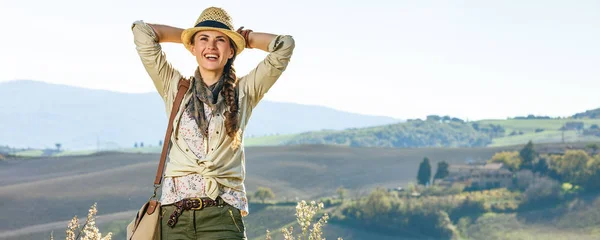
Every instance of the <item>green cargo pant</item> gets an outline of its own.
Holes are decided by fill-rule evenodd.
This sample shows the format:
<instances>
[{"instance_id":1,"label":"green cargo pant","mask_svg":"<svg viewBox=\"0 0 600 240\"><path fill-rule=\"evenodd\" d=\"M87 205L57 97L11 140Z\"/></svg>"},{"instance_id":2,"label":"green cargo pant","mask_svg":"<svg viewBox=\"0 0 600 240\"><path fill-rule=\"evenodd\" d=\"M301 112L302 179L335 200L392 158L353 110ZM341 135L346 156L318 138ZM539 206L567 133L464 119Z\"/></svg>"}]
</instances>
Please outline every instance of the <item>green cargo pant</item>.
<instances>
[{"instance_id":1,"label":"green cargo pant","mask_svg":"<svg viewBox=\"0 0 600 240\"><path fill-rule=\"evenodd\" d=\"M221 207L207 207L200 210L184 210L173 228L167 225L168 218L176 208L172 205L162 206L161 231L161 240L168 240L233 240L246 239L245 229L240 210L232 206L228 205Z\"/></svg>"}]
</instances>

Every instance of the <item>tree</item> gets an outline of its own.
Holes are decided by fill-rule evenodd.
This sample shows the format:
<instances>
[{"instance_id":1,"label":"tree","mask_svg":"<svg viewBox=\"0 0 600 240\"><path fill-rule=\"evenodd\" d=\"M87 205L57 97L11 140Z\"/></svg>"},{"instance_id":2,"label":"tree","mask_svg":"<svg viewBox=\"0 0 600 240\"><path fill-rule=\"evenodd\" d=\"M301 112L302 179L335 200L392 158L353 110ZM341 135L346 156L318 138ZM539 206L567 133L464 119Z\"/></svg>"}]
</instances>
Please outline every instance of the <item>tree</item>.
<instances>
[{"instance_id":1,"label":"tree","mask_svg":"<svg viewBox=\"0 0 600 240\"><path fill-rule=\"evenodd\" d=\"M434 213L437 217L437 220L435 226L437 232L433 233L436 237L440 237L443 239L458 239L459 237L459 232L457 228L450 219L448 214L447 212L442 210L438 210L438 211Z\"/></svg>"},{"instance_id":2,"label":"tree","mask_svg":"<svg viewBox=\"0 0 600 240\"><path fill-rule=\"evenodd\" d=\"M157 145L162 146L163 142L162 140L159 140L159 144Z\"/></svg>"},{"instance_id":3,"label":"tree","mask_svg":"<svg viewBox=\"0 0 600 240\"><path fill-rule=\"evenodd\" d=\"M450 120L453 122L465 123L463 122L465 121L459 118L454 117Z\"/></svg>"},{"instance_id":4,"label":"tree","mask_svg":"<svg viewBox=\"0 0 600 240\"><path fill-rule=\"evenodd\" d=\"M60 153L61 149L62 144L60 143L56 143L55 145L57 149L58 153L59 151Z\"/></svg>"},{"instance_id":5,"label":"tree","mask_svg":"<svg viewBox=\"0 0 600 240\"><path fill-rule=\"evenodd\" d=\"M436 173L434 176L434 179L442 179L449 175L449 169L448 171L449 166L447 162L443 161L439 162L438 163Z\"/></svg>"},{"instance_id":6,"label":"tree","mask_svg":"<svg viewBox=\"0 0 600 240\"><path fill-rule=\"evenodd\" d=\"M592 150L592 155L595 155L597 150L600 148L600 147L597 143L594 143L586 145L586 148L588 148Z\"/></svg>"},{"instance_id":7,"label":"tree","mask_svg":"<svg viewBox=\"0 0 600 240\"><path fill-rule=\"evenodd\" d=\"M144 143L142 141L140 144L141 149L142 148L144 147Z\"/></svg>"},{"instance_id":8,"label":"tree","mask_svg":"<svg viewBox=\"0 0 600 240\"><path fill-rule=\"evenodd\" d=\"M589 171L588 166L592 164L593 159L583 150L567 150L564 155L556 158L553 165L561 180L569 182L576 185L585 185L591 175Z\"/></svg>"},{"instance_id":9,"label":"tree","mask_svg":"<svg viewBox=\"0 0 600 240\"><path fill-rule=\"evenodd\" d=\"M340 201L341 199L342 203L347 196L348 192L348 190L342 187L339 187L336 191L336 193L338 194Z\"/></svg>"},{"instance_id":10,"label":"tree","mask_svg":"<svg viewBox=\"0 0 600 240\"><path fill-rule=\"evenodd\" d=\"M533 172L538 173L542 175L548 175L549 168L547 160L544 158L540 158L536 163L533 169L532 170Z\"/></svg>"},{"instance_id":11,"label":"tree","mask_svg":"<svg viewBox=\"0 0 600 240\"><path fill-rule=\"evenodd\" d=\"M371 219L383 215L390 214L390 210L392 209L392 198L388 192L381 188L377 188L369 194L366 203L363 208L366 219Z\"/></svg>"},{"instance_id":12,"label":"tree","mask_svg":"<svg viewBox=\"0 0 600 240\"><path fill-rule=\"evenodd\" d=\"M522 161L521 168L522 169L533 169L534 162L537 154L535 151L534 146L531 140L530 140L519 153L519 157L520 156Z\"/></svg>"},{"instance_id":13,"label":"tree","mask_svg":"<svg viewBox=\"0 0 600 240\"><path fill-rule=\"evenodd\" d=\"M519 155L519 152L513 151L514 152L502 151L504 152L499 152L494 154L494 155L490 160L489 162L497 163L501 163L509 169L509 170L514 172L519 170L521 165L521 161L522 161Z\"/></svg>"},{"instance_id":14,"label":"tree","mask_svg":"<svg viewBox=\"0 0 600 240\"><path fill-rule=\"evenodd\" d=\"M138 148L138 143L136 142L135 141L134 148Z\"/></svg>"},{"instance_id":15,"label":"tree","mask_svg":"<svg viewBox=\"0 0 600 240\"><path fill-rule=\"evenodd\" d=\"M257 199L260 199L264 204L266 199L270 199L275 198L275 196L271 189L266 187L258 187L258 188L254 195Z\"/></svg>"},{"instance_id":16,"label":"tree","mask_svg":"<svg viewBox=\"0 0 600 240\"><path fill-rule=\"evenodd\" d=\"M530 184L523 193L523 205L537 205L551 203L560 198L561 196L561 184L557 181L553 179L546 177L540 177Z\"/></svg>"},{"instance_id":17,"label":"tree","mask_svg":"<svg viewBox=\"0 0 600 240\"><path fill-rule=\"evenodd\" d=\"M499 125L490 124L490 125L492 132L492 137L503 137L505 135L506 131L506 129L505 128L498 124Z\"/></svg>"},{"instance_id":18,"label":"tree","mask_svg":"<svg viewBox=\"0 0 600 240\"><path fill-rule=\"evenodd\" d=\"M440 121L442 118L440 116L436 115L428 115L426 118L427 121Z\"/></svg>"},{"instance_id":19,"label":"tree","mask_svg":"<svg viewBox=\"0 0 600 240\"><path fill-rule=\"evenodd\" d=\"M592 192L600 190L600 155L596 155L596 156L588 161L588 168L591 175L588 179L586 186L586 190Z\"/></svg>"},{"instance_id":20,"label":"tree","mask_svg":"<svg viewBox=\"0 0 600 240\"><path fill-rule=\"evenodd\" d=\"M422 185L426 185L430 182L431 176L431 167L429 159L426 156L420 164L418 172L417 179L418 183Z\"/></svg>"}]
</instances>

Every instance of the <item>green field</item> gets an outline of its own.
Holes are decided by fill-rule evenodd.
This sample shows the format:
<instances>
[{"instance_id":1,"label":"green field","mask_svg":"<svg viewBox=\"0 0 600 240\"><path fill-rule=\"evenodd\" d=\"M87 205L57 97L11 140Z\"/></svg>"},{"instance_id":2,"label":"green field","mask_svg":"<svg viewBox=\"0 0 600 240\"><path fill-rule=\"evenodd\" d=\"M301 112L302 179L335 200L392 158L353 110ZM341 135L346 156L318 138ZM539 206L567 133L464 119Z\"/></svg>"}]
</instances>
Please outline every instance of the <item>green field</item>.
<instances>
[{"instance_id":1,"label":"green field","mask_svg":"<svg viewBox=\"0 0 600 240\"><path fill-rule=\"evenodd\" d=\"M41 150L27 150L25 151L16 152L14 155L16 156L23 157L40 157L43 153L43 151Z\"/></svg>"},{"instance_id":2,"label":"green field","mask_svg":"<svg viewBox=\"0 0 600 240\"><path fill-rule=\"evenodd\" d=\"M63 151L59 153L52 155L56 157L69 156L80 156L89 155L93 154L97 152L96 150L83 150L79 151Z\"/></svg>"},{"instance_id":3,"label":"green field","mask_svg":"<svg viewBox=\"0 0 600 240\"><path fill-rule=\"evenodd\" d=\"M547 130L554 130L558 131L565 123L570 122L584 122L584 127L587 128L594 124L600 125L600 119L509 119L505 120L482 120L477 122L481 124L491 124L500 125L504 127L509 134L513 130L520 130L524 132L534 132L536 128L541 128Z\"/></svg>"},{"instance_id":4,"label":"green field","mask_svg":"<svg viewBox=\"0 0 600 240\"><path fill-rule=\"evenodd\" d=\"M558 143L562 142L563 138L563 131L549 131L551 130L537 133L525 133L522 135L509 136L500 138L495 138L489 146L493 147L498 146L506 146L518 144L523 144L531 141L536 144L545 143ZM564 143L589 142L600 142L600 137L592 136L584 136L579 134L575 131L564 131Z\"/></svg>"},{"instance_id":5,"label":"green field","mask_svg":"<svg viewBox=\"0 0 600 240\"><path fill-rule=\"evenodd\" d=\"M120 152L129 153L161 153L162 149L162 147L156 146L152 147L134 148L125 148L117 150Z\"/></svg>"},{"instance_id":6,"label":"green field","mask_svg":"<svg viewBox=\"0 0 600 240\"><path fill-rule=\"evenodd\" d=\"M506 130L506 136L501 138L495 138L490 146L503 146L527 143L530 139L533 143L557 143L563 141L563 132L559 130L566 122L575 121L584 122L584 128L588 128L593 124L600 125L600 119L537 119L533 120L527 119L510 119L508 120L489 120L477 121L482 124L493 124L503 126ZM600 137L592 136L584 136L576 131L573 130L564 132L564 141L568 143L579 142L596 142L600 141ZM521 135L508 136L513 131L521 131L525 134ZM544 131L536 133L535 129L544 129Z\"/></svg>"},{"instance_id":7,"label":"green field","mask_svg":"<svg viewBox=\"0 0 600 240\"><path fill-rule=\"evenodd\" d=\"M563 132L559 130L566 122L577 121L584 122L584 128L588 128L593 124L600 125L600 119L510 119L506 120L483 120L475 122L482 124L490 124L499 125L505 128L506 132L505 137L494 138L489 146L491 147L506 146L524 144L531 140L533 143L559 143L563 141ZM286 135L282 135L258 137L249 138L245 140L246 146L270 146L285 145L286 142L293 140L299 136L299 134L290 134ZM584 136L576 131L572 130L564 132L564 141L568 143L583 142L600 142L600 137L592 136ZM524 133L521 135L508 136L513 131ZM535 133L535 129L543 129L544 131Z\"/></svg>"},{"instance_id":8,"label":"green field","mask_svg":"<svg viewBox=\"0 0 600 240\"><path fill-rule=\"evenodd\" d=\"M270 136L254 137L246 138L244 141L245 146L271 146L282 145L286 142L293 138L297 134L290 134L286 135L276 135Z\"/></svg>"},{"instance_id":9,"label":"green field","mask_svg":"<svg viewBox=\"0 0 600 240\"><path fill-rule=\"evenodd\" d=\"M82 156L94 154L98 152L97 150L63 150L58 153L53 153L51 157L77 156ZM162 151L162 147L145 147L143 148L124 148L112 150L110 151L115 151L127 153L159 153ZM25 151L20 151L13 154L18 157L44 157L44 150L27 150Z\"/></svg>"}]
</instances>

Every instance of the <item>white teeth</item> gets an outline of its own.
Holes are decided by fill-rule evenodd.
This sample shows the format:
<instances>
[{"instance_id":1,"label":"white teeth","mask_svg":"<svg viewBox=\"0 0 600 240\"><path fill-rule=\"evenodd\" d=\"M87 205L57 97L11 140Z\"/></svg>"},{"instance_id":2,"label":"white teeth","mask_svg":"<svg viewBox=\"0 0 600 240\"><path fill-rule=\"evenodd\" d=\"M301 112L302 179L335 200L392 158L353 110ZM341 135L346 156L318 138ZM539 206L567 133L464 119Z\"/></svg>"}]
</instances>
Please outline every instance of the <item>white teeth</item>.
<instances>
[{"instance_id":1,"label":"white teeth","mask_svg":"<svg viewBox=\"0 0 600 240\"><path fill-rule=\"evenodd\" d=\"M216 58L214 59L218 58L218 56L213 54L206 54L205 57L208 58Z\"/></svg>"}]
</instances>

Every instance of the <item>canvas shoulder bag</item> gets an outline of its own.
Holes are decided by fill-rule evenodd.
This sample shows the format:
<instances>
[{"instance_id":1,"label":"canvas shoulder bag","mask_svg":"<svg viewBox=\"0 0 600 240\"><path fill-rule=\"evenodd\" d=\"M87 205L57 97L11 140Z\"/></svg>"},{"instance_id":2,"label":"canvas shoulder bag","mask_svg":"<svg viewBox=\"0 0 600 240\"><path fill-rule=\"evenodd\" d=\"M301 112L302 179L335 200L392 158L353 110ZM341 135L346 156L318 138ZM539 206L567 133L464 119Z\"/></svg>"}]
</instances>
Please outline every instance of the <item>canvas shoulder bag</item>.
<instances>
[{"instance_id":1,"label":"canvas shoulder bag","mask_svg":"<svg viewBox=\"0 0 600 240\"><path fill-rule=\"evenodd\" d=\"M164 167L170 142L170 138L173 131L173 122L185 94L189 88L190 84L190 80L183 78L179 81L177 93L171 112L165 136L161 155L154 183L154 190L153 194L147 202L142 205L135 217L127 227L127 240L151 240L160 239L160 221L161 203L156 198L157 191L161 184L164 171Z\"/></svg>"}]
</instances>

